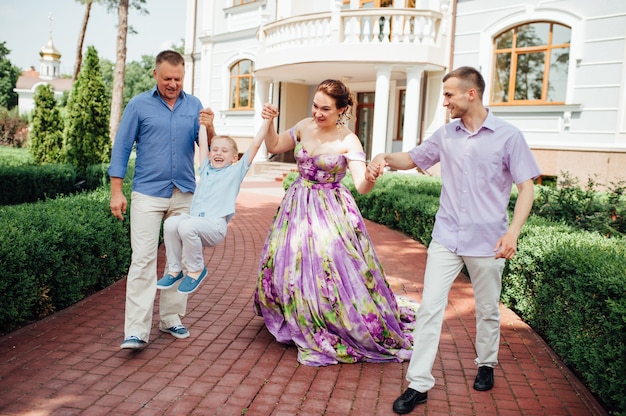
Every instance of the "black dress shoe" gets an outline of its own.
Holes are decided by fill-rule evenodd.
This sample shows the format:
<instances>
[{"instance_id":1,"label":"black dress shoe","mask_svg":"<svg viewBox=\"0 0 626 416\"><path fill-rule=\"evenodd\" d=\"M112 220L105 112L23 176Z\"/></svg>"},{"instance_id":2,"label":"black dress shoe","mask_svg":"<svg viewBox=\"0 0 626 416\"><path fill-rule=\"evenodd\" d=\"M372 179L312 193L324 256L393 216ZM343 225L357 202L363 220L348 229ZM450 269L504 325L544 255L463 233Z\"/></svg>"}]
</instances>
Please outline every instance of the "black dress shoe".
<instances>
[{"instance_id":1,"label":"black dress shoe","mask_svg":"<svg viewBox=\"0 0 626 416\"><path fill-rule=\"evenodd\" d=\"M478 391L487 391L493 388L494 384L494 375L492 367L484 366L478 367L478 372L474 383L473 388Z\"/></svg>"},{"instance_id":2,"label":"black dress shoe","mask_svg":"<svg viewBox=\"0 0 626 416\"><path fill-rule=\"evenodd\" d=\"M407 388L403 394L393 402L393 412L400 414L405 414L410 413L414 409L417 404L425 403L427 399L427 392L423 393L413 389Z\"/></svg>"}]
</instances>

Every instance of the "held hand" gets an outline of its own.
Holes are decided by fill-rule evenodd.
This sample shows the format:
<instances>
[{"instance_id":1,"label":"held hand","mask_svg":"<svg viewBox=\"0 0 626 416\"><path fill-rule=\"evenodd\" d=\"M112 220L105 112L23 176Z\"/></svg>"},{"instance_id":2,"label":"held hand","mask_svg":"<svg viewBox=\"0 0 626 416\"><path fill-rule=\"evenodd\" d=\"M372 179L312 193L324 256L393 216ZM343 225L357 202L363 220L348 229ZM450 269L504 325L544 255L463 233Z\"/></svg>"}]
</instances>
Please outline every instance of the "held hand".
<instances>
[{"instance_id":1,"label":"held hand","mask_svg":"<svg viewBox=\"0 0 626 416\"><path fill-rule=\"evenodd\" d=\"M208 127L212 128L213 127L214 117L214 113L211 109L207 107L207 108L201 110L200 113L200 124L205 125L203 126Z\"/></svg>"},{"instance_id":2,"label":"held hand","mask_svg":"<svg viewBox=\"0 0 626 416\"><path fill-rule=\"evenodd\" d=\"M386 164L383 159L375 158L368 165L366 169L365 175L365 179L370 182L375 183L377 178L383 174Z\"/></svg>"},{"instance_id":3,"label":"held hand","mask_svg":"<svg viewBox=\"0 0 626 416\"><path fill-rule=\"evenodd\" d=\"M271 104L270 103L266 103L265 105L264 103L263 109L261 114L263 119L268 119L270 120L278 116L279 113L277 108Z\"/></svg>"},{"instance_id":4,"label":"held hand","mask_svg":"<svg viewBox=\"0 0 626 416\"><path fill-rule=\"evenodd\" d=\"M503 258L508 260L512 259L515 255L517 250L517 239L511 233L507 232L499 239L495 246L493 251L496 253L495 258Z\"/></svg>"}]
</instances>

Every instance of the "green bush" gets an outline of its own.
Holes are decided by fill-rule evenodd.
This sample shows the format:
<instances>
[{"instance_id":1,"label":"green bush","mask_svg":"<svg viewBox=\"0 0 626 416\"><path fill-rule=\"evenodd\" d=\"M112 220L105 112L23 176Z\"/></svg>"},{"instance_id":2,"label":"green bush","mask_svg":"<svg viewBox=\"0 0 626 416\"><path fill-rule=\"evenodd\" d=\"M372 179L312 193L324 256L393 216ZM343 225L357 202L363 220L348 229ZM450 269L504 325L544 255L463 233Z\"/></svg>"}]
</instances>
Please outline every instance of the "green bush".
<instances>
[{"instance_id":1,"label":"green bush","mask_svg":"<svg viewBox=\"0 0 626 416\"><path fill-rule=\"evenodd\" d=\"M626 328L626 246L621 238L608 239L596 233L579 230L565 224L552 223L534 217L524 228L519 240L518 253L515 258L507 262L503 278L503 288L502 301L517 312L531 327L539 333L570 368L579 375L587 387L597 395L608 409L620 412L626 411L626 378L626 345L624 336Z\"/></svg>"},{"instance_id":2,"label":"green bush","mask_svg":"<svg viewBox=\"0 0 626 416\"><path fill-rule=\"evenodd\" d=\"M96 191L37 203L0 207L0 264L5 276L0 281L0 290L3 294L0 304L0 332L5 333L71 305L91 294L108 286L126 273L130 258L128 221L122 222L114 218L109 211L109 191L101 187Z\"/></svg>"},{"instance_id":3,"label":"green bush","mask_svg":"<svg viewBox=\"0 0 626 416\"><path fill-rule=\"evenodd\" d=\"M0 146L0 166L14 166L31 165L35 164L33 157L26 149L22 148L18 148L6 146Z\"/></svg>"},{"instance_id":4,"label":"green bush","mask_svg":"<svg viewBox=\"0 0 626 416\"><path fill-rule=\"evenodd\" d=\"M77 182L77 177L76 168L71 165L48 164L46 165L31 165L9 166L0 165L0 205L7 205L38 201L48 198L54 198L60 195L67 195L75 191L75 186Z\"/></svg>"}]
</instances>

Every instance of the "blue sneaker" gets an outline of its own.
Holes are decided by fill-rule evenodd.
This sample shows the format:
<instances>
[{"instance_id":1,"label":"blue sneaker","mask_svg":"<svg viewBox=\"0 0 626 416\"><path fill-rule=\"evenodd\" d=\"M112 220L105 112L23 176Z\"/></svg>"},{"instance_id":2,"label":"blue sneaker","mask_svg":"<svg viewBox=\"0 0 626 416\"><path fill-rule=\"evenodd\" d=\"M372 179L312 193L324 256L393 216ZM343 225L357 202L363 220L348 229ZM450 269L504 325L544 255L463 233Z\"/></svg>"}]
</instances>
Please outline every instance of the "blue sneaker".
<instances>
[{"instance_id":1,"label":"blue sneaker","mask_svg":"<svg viewBox=\"0 0 626 416\"><path fill-rule=\"evenodd\" d=\"M159 327L160 331L171 334L171 335L175 337L175 338L182 339L189 337L190 335L189 331L182 325L179 325L173 326L169 328L165 328L160 325Z\"/></svg>"},{"instance_id":2,"label":"blue sneaker","mask_svg":"<svg viewBox=\"0 0 626 416\"><path fill-rule=\"evenodd\" d=\"M177 276L173 276L169 273L164 275L157 283L157 288L160 289L168 289L172 287L176 282L183 278L183 271L179 272Z\"/></svg>"},{"instance_id":3,"label":"blue sneaker","mask_svg":"<svg viewBox=\"0 0 626 416\"><path fill-rule=\"evenodd\" d=\"M202 272L198 278L194 279L188 275L184 277L178 288L178 292L188 294L196 291L200 284L207 274L207 270L205 267Z\"/></svg>"},{"instance_id":4,"label":"blue sneaker","mask_svg":"<svg viewBox=\"0 0 626 416\"><path fill-rule=\"evenodd\" d=\"M128 338L124 339L124 340L120 346L121 349L129 349L140 350L146 347L147 343L136 336L129 336Z\"/></svg>"}]
</instances>

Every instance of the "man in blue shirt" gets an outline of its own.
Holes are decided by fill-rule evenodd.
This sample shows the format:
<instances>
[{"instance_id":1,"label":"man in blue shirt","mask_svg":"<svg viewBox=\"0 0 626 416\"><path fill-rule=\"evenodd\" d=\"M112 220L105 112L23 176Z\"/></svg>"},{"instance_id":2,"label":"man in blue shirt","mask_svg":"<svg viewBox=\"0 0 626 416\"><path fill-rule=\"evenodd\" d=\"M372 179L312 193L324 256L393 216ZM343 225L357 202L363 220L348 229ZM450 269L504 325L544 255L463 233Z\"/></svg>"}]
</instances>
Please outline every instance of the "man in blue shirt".
<instances>
[{"instance_id":1,"label":"man in blue shirt","mask_svg":"<svg viewBox=\"0 0 626 416\"><path fill-rule=\"evenodd\" d=\"M205 121L209 141L215 134L213 126L213 112L209 109L203 109L199 99L182 91L184 75L184 57L176 51L166 50L157 55L153 72L156 85L152 90L139 94L130 100L124 112L114 144L108 173L111 179L111 193L110 208L113 215L122 221L127 208L127 201L122 191L122 185L131 151L136 150L135 172L132 187L130 219L132 258L127 277L124 338L121 349L143 349L149 340L152 323L153 306L156 295L158 241L162 221L171 215L188 213L195 188L194 156L201 115ZM187 338L190 334L180 321L186 312L187 296L176 291L162 291L160 298L160 330L169 333L177 338Z\"/></svg>"}]
</instances>

